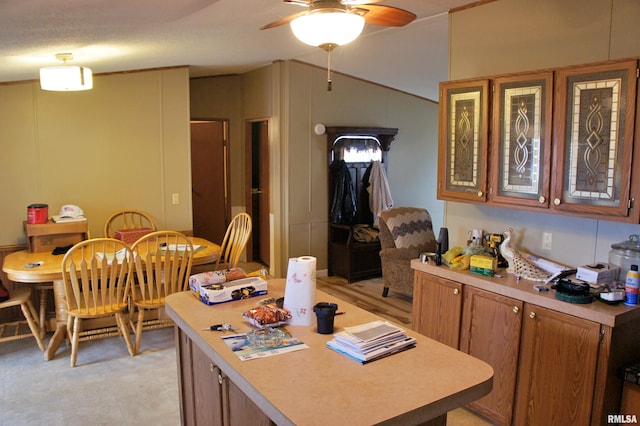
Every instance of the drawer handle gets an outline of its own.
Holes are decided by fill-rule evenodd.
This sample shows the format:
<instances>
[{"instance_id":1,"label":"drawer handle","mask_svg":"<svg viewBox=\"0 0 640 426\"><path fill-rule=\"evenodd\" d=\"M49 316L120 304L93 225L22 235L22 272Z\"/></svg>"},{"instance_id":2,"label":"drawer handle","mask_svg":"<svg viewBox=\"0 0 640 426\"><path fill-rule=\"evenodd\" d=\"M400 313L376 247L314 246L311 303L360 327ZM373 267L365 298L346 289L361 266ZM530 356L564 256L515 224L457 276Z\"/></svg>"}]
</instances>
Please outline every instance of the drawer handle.
<instances>
[{"instance_id":1,"label":"drawer handle","mask_svg":"<svg viewBox=\"0 0 640 426\"><path fill-rule=\"evenodd\" d=\"M457 288L453 290L453 294L456 295L460 294L459 293L459 291Z\"/></svg>"},{"instance_id":2,"label":"drawer handle","mask_svg":"<svg viewBox=\"0 0 640 426\"><path fill-rule=\"evenodd\" d=\"M536 315L535 312L530 312L529 316L531 319L535 319Z\"/></svg>"},{"instance_id":3,"label":"drawer handle","mask_svg":"<svg viewBox=\"0 0 640 426\"><path fill-rule=\"evenodd\" d=\"M519 312L519 308L516 306L514 306L512 310L513 310L513 313L517 314Z\"/></svg>"}]
</instances>

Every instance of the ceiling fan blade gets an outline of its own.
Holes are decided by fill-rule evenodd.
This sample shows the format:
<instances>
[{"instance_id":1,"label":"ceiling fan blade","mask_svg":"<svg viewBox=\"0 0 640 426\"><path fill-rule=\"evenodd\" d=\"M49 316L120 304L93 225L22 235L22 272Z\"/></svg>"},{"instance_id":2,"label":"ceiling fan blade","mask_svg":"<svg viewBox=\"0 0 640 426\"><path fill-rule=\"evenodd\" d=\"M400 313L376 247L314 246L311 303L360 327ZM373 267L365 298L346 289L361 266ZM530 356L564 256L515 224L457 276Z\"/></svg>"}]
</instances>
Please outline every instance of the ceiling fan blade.
<instances>
[{"instance_id":1,"label":"ceiling fan blade","mask_svg":"<svg viewBox=\"0 0 640 426\"><path fill-rule=\"evenodd\" d=\"M383 1L385 0L342 0L341 3L345 5L362 5L367 4L378 3ZM287 1L289 0L284 0Z\"/></svg>"},{"instance_id":2,"label":"ceiling fan blade","mask_svg":"<svg viewBox=\"0 0 640 426\"><path fill-rule=\"evenodd\" d=\"M310 3L310 0L282 0L286 3L289 3L298 5L306 7L308 7Z\"/></svg>"},{"instance_id":3,"label":"ceiling fan blade","mask_svg":"<svg viewBox=\"0 0 640 426\"><path fill-rule=\"evenodd\" d=\"M374 3L379 3L385 0L335 0L339 3L346 5L358 5ZM314 0L282 0L286 3L289 3L304 6L309 6Z\"/></svg>"},{"instance_id":4,"label":"ceiling fan blade","mask_svg":"<svg viewBox=\"0 0 640 426\"><path fill-rule=\"evenodd\" d=\"M307 11L303 11L298 13L284 17L280 19L270 23L260 28L262 30L274 28L282 25L290 23L291 21L299 16L306 14L307 14Z\"/></svg>"},{"instance_id":5,"label":"ceiling fan blade","mask_svg":"<svg viewBox=\"0 0 640 426\"><path fill-rule=\"evenodd\" d=\"M411 12L401 9L389 6L366 4L356 6L357 9L364 9L368 11L364 16L366 23L381 26L400 27L408 24L416 19L416 15Z\"/></svg>"}]
</instances>

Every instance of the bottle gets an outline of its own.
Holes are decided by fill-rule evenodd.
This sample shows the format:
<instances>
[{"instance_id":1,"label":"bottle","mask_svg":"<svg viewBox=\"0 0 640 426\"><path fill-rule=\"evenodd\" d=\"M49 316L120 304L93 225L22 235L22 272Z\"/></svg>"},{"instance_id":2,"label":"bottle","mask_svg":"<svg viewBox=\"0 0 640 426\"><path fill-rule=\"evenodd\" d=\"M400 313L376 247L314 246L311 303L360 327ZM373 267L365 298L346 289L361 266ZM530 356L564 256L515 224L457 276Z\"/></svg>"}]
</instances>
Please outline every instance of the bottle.
<instances>
[{"instance_id":1,"label":"bottle","mask_svg":"<svg viewBox=\"0 0 640 426\"><path fill-rule=\"evenodd\" d=\"M436 243L436 248L437 246L435 257L435 263L438 267L439 266L442 264L442 244L440 240L437 240Z\"/></svg>"},{"instance_id":2,"label":"bottle","mask_svg":"<svg viewBox=\"0 0 640 426\"><path fill-rule=\"evenodd\" d=\"M624 304L627 305L634 306L638 304L639 283L640 279L640 274L638 271L638 265L632 264L630 270L626 273L625 294L625 300Z\"/></svg>"}]
</instances>

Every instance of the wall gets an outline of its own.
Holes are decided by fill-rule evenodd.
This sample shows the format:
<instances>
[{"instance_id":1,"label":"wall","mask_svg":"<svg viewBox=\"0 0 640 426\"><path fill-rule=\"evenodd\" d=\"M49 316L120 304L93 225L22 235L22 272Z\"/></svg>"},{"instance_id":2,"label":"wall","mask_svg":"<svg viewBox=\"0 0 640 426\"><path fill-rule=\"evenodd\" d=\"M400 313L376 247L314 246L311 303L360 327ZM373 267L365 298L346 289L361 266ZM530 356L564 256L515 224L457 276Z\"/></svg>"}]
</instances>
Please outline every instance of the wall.
<instances>
[{"instance_id":1,"label":"wall","mask_svg":"<svg viewBox=\"0 0 640 426\"><path fill-rule=\"evenodd\" d=\"M636 0L541 0L533 2L526 0L500 0L450 14L449 54L450 58L449 79L453 80L603 61L640 55L640 3ZM626 240L629 235L640 232L640 226L605 221L572 218L561 216L447 202L445 208L445 222L450 231L450 241L458 244L466 240L466 230L478 227L491 232L502 232L510 227L514 229L519 247L543 257L572 266L599 261L607 261L611 244ZM542 250L542 232L552 232L552 250Z\"/></svg>"},{"instance_id":2,"label":"wall","mask_svg":"<svg viewBox=\"0 0 640 426\"><path fill-rule=\"evenodd\" d=\"M243 93L242 78L236 75L228 76L190 79L190 113L191 119L224 119L229 120L229 154L230 162L233 166L230 170L230 194L232 210L245 204L244 185L245 174L244 167L234 167L238 165L244 165L244 122L242 118Z\"/></svg>"},{"instance_id":3,"label":"wall","mask_svg":"<svg viewBox=\"0 0 640 426\"><path fill-rule=\"evenodd\" d=\"M388 178L395 204L425 207L430 210L436 232L443 223L443 203L435 199L437 172L437 103L337 73L333 73L333 91L326 92L326 70L295 61L278 61L270 66L242 75L242 85L230 77L215 77L192 80L191 95L192 116L201 118L214 116L242 120L240 127L244 129L244 120L268 119L270 124L270 147L272 238L272 256L271 275L285 276L289 257L312 255L318 258L318 271L327 270L328 231L327 146L326 135L315 135L312 127L317 123L334 126L398 127L399 132L391 147L388 159ZM232 193L236 194L240 184L244 185L244 160L232 162L232 186ZM242 99L241 116L236 116L238 99ZM232 122L232 129L240 124Z\"/></svg>"},{"instance_id":4,"label":"wall","mask_svg":"<svg viewBox=\"0 0 640 426\"><path fill-rule=\"evenodd\" d=\"M86 92L49 92L40 90L38 81L0 85L0 138L3 154L0 158L1 203L0 210L0 245L25 244L22 222L26 219L26 206L32 203L48 203L50 214L56 214L63 204L78 204L89 219L91 236L102 236L104 220L114 211L125 208L134 208L149 211L160 228L191 230L191 189L189 147L189 114L188 69L184 67L94 76L94 89ZM171 205L172 193L180 193L180 205Z\"/></svg>"},{"instance_id":5,"label":"wall","mask_svg":"<svg viewBox=\"0 0 640 426\"><path fill-rule=\"evenodd\" d=\"M281 92L287 99L285 134L282 134L280 152L285 160L288 204L288 256L312 255L318 257L318 269L326 269L327 263L328 200L327 179L328 160L326 135L316 136L312 128L317 122L330 126L362 126L399 128L399 132L391 146L388 156L388 178L392 196L396 206L407 205L425 207L431 212L436 234L443 222L442 203L435 198L437 163L437 103L389 89L350 77L334 73L332 92L326 91L326 70L295 62L285 62L284 66Z\"/></svg>"}]
</instances>

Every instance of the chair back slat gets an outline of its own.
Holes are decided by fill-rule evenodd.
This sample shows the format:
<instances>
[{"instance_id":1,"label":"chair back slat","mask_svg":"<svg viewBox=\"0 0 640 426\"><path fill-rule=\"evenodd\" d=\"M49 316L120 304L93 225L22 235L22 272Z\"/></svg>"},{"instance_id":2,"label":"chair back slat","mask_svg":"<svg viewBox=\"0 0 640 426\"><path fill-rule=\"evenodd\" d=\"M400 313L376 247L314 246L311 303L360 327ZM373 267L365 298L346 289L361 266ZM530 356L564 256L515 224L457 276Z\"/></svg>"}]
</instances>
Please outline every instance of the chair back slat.
<instances>
[{"instance_id":1,"label":"chair back slat","mask_svg":"<svg viewBox=\"0 0 640 426\"><path fill-rule=\"evenodd\" d=\"M64 290L65 292L67 309L83 316L109 314L126 306L129 289L129 282L133 264L131 263L132 255L131 249L122 241L109 238L96 238L81 242L73 246L65 255L62 262Z\"/></svg>"},{"instance_id":2,"label":"chair back slat","mask_svg":"<svg viewBox=\"0 0 640 426\"><path fill-rule=\"evenodd\" d=\"M126 230L133 229L148 228L154 231L156 230L156 226L150 214L140 210L122 210L112 214L105 222L104 229L104 236L110 238L115 238L117 230Z\"/></svg>"},{"instance_id":3,"label":"chair back slat","mask_svg":"<svg viewBox=\"0 0 640 426\"><path fill-rule=\"evenodd\" d=\"M228 227L222 242L219 256L216 265L216 269L228 269L236 267L245 248L248 240L251 234L252 226L252 222L250 216L246 213L238 213L233 219Z\"/></svg>"},{"instance_id":4,"label":"chair back slat","mask_svg":"<svg viewBox=\"0 0 640 426\"><path fill-rule=\"evenodd\" d=\"M173 293L183 291L188 288L188 280L192 266L193 252L193 246L191 242L184 234L174 231L157 231L140 238L132 247L135 265L136 288L133 293L136 301L151 305L164 302L164 298Z\"/></svg>"}]
</instances>

